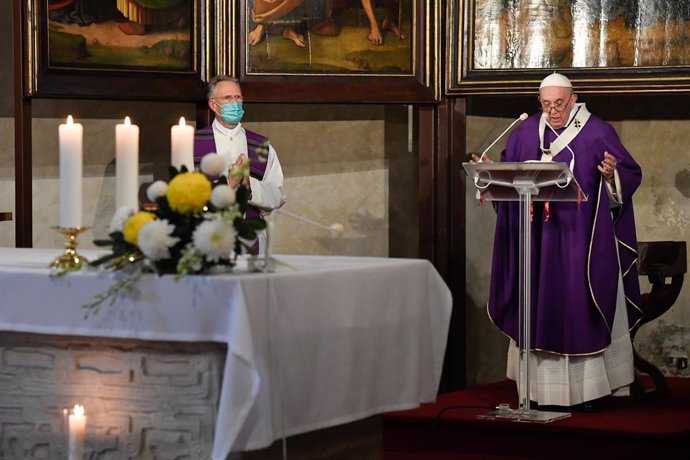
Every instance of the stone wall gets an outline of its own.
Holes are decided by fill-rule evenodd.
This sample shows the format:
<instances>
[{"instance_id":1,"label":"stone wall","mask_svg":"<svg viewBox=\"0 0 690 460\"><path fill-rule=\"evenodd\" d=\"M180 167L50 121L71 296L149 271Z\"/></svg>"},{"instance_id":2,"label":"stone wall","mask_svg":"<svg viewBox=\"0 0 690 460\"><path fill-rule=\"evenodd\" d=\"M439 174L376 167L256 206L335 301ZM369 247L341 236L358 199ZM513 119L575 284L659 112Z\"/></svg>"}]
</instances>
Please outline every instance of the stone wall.
<instances>
[{"instance_id":1,"label":"stone wall","mask_svg":"<svg viewBox=\"0 0 690 460\"><path fill-rule=\"evenodd\" d=\"M140 341L30 335L4 332L0 338L0 458L7 460L22 459L54 459L67 458L68 429L64 411L78 403L84 406L87 419L85 443L85 458L105 460L140 459L203 459L210 458L225 353L224 346L216 344L144 342Z\"/></svg>"},{"instance_id":2,"label":"stone wall","mask_svg":"<svg viewBox=\"0 0 690 460\"><path fill-rule=\"evenodd\" d=\"M169 459L210 460L226 350L224 345L213 343L181 343L3 333L0 338L0 460L66 459L68 455L68 431L67 412L76 404L85 406L86 424L84 460L165 460ZM381 460L382 427L380 415L373 417L276 441L265 449L230 454L229 460L281 460L285 449L292 460L330 460L336 458L366 460Z\"/></svg>"},{"instance_id":3,"label":"stone wall","mask_svg":"<svg viewBox=\"0 0 690 460\"><path fill-rule=\"evenodd\" d=\"M416 209L416 155L407 148L407 107L366 107L346 106L330 107L339 117L322 120L322 107L254 106L247 104L246 127L268 136L277 152L285 174L285 188L288 200L281 213L274 215L274 253L279 254L308 254L415 257L417 252ZM128 113L141 129L140 152L140 180L142 195L146 185L156 179L166 180L169 161L169 130L176 117L193 115L193 105L161 103L161 110L167 111L166 119L158 119L155 111L149 112L150 104L135 102L103 102L96 107L83 101L38 101L34 102L32 130L33 170L33 247L63 247L62 236L50 228L57 224L59 209L58 126L65 119L56 117L60 113L71 113L84 127L83 223L90 229L79 238L80 247L91 248L93 239L107 237L110 219L114 211L114 127L122 121L111 117L116 113ZM14 140L12 119L0 119L0 211L14 211ZM2 222L0 226L0 246L14 246L14 222ZM300 217L327 227L335 223L343 224L343 233L333 233L317 225L305 223ZM389 225L390 212L396 213L398 225ZM396 194L390 195L391 184L395 184ZM270 119L277 113L284 115L279 119ZM396 241L390 252L390 240Z\"/></svg>"}]
</instances>

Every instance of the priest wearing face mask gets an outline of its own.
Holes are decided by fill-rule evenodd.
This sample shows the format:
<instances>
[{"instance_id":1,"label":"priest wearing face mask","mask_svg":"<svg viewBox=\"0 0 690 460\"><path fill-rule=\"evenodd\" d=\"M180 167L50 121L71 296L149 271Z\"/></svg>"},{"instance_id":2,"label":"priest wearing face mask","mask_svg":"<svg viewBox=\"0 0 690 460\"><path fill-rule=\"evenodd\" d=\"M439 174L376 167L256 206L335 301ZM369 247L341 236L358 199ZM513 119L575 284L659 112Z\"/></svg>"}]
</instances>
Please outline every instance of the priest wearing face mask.
<instances>
[{"instance_id":1,"label":"priest wearing face mask","mask_svg":"<svg viewBox=\"0 0 690 460\"><path fill-rule=\"evenodd\" d=\"M215 119L210 126L196 131L194 143L194 156L197 163L205 154L216 153L225 159L229 171L233 166L250 165L250 177L244 179L244 185L251 190L250 207L247 213L247 217L256 217L279 208L285 203L286 197L283 186L283 172L275 150L266 137L243 128L240 122L244 113L242 92L237 78L225 75L215 76L209 83L207 94L209 108L215 113ZM266 244L266 235L262 231L259 235L259 252L264 252ZM229 185L235 187L239 185L239 179L229 176Z\"/></svg>"},{"instance_id":2,"label":"priest wearing face mask","mask_svg":"<svg viewBox=\"0 0 690 460\"><path fill-rule=\"evenodd\" d=\"M585 410L592 409L596 400L610 394L626 394L627 386L634 381L633 352L629 331L641 318L639 282L636 270L637 246L632 198L641 181L641 170L620 140L612 126L589 112L584 104L578 102L568 77L554 72L541 82L539 100L541 111L532 115L511 133L501 160L506 162L553 161L566 163L589 199L585 202L533 202L531 257L531 320L532 326L530 364L530 397L540 406L580 406ZM519 323L519 211L517 203L499 202L498 207L488 311L491 320L511 339L508 354L508 377L517 379Z\"/></svg>"}]
</instances>

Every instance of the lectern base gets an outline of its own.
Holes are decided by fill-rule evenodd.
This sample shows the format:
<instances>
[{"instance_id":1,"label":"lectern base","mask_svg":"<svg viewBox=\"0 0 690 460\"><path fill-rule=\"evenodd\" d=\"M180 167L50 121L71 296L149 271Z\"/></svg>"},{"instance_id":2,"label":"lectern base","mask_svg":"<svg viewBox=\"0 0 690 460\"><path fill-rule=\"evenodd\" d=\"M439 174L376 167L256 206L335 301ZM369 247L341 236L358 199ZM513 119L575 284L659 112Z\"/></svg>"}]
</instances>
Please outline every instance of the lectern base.
<instances>
[{"instance_id":1,"label":"lectern base","mask_svg":"<svg viewBox=\"0 0 690 460\"><path fill-rule=\"evenodd\" d=\"M488 413L478 415L478 419L488 420L511 421L529 423L539 423L543 424L570 417L572 413L519 409L512 409L506 404L500 404L498 410Z\"/></svg>"}]
</instances>

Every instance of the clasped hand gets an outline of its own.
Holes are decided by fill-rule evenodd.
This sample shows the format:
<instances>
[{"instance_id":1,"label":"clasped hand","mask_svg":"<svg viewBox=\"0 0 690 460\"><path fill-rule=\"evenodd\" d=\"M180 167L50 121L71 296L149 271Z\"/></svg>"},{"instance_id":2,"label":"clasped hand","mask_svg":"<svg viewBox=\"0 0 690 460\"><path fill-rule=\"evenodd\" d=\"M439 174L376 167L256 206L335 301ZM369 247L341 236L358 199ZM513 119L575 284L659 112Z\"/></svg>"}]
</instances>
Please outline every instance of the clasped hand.
<instances>
[{"instance_id":1,"label":"clasped hand","mask_svg":"<svg viewBox=\"0 0 690 460\"><path fill-rule=\"evenodd\" d=\"M236 174L233 174L233 170L242 170L249 167L249 160L246 155L242 154L241 153L230 169L229 180L228 182L230 187L235 188L241 183L246 187L249 188L250 185L249 176L244 176Z\"/></svg>"}]
</instances>

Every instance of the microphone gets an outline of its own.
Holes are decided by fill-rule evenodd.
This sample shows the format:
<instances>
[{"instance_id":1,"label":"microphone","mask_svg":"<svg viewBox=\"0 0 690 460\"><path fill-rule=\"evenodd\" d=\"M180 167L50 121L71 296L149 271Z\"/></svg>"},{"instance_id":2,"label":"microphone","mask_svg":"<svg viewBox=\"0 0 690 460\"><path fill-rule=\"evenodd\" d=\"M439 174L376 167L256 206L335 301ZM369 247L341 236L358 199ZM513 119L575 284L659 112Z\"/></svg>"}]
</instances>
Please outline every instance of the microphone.
<instances>
[{"instance_id":1,"label":"microphone","mask_svg":"<svg viewBox=\"0 0 690 460\"><path fill-rule=\"evenodd\" d=\"M290 212L282 209L277 209L271 212L274 214L281 214L285 215L309 225L326 230L330 231L333 236L337 236L343 233L345 229L343 224L339 223L334 223L330 225L325 225L320 223L296 214Z\"/></svg>"},{"instance_id":2,"label":"microphone","mask_svg":"<svg viewBox=\"0 0 690 460\"><path fill-rule=\"evenodd\" d=\"M528 113L522 113L519 117L512 122L489 146L483 151L479 158L478 162L483 162L483 159L486 153L511 129L514 125L520 121L525 121L528 117Z\"/></svg>"}]
</instances>

